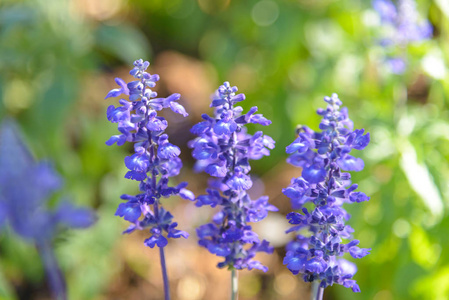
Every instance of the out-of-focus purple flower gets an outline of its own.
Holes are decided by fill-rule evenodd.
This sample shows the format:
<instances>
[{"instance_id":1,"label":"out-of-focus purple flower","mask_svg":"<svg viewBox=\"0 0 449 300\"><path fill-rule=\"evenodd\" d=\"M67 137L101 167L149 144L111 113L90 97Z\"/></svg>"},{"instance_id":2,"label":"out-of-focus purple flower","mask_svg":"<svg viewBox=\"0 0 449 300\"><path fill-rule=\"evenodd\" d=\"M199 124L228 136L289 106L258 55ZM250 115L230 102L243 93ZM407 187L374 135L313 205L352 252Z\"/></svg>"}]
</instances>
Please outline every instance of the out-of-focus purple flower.
<instances>
[{"instance_id":1,"label":"out-of-focus purple flower","mask_svg":"<svg viewBox=\"0 0 449 300\"><path fill-rule=\"evenodd\" d=\"M11 120L7 120L2 123L0 131L0 219L6 220L16 233L22 237L37 243L50 242L57 231L59 225L76 228L82 228L90 226L95 220L94 214L88 209L75 207L66 200L54 209L49 209L48 201L53 194L62 187L62 179L55 171L52 164L47 161L35 162L30 152L23 142L16 124Z\"/></svg>"},{"instance_id":2,"label":"out-of-focus purple flower","mask_svg":"<svg viewBox=\"0 0 449 300\"><path fill-rule=\"evenodd\" d=\"M404 73L406 69L407 66L405 61L403 58L397 57L392 57L387 60L387 62L392 73L397 74L399 75Z\"/></svg>"},{"instance_id":3,"label":"out-of-focus purple flower","mask_svg":"<svg viewBox=\"0 0 449 300\"><path fill-rule=\"evenodd\" d=\"M182 163L178 156L180 155L180 149L168 141L168 135L163 133L168 124L164 117L157 116L157 111L168 108L184 117L188 115L182 105L177 102L180 98L180 94L175 93L165 98L157 98L157 93L151 90L159 79L159 75L145 72L150 63L141 59L134 62L134 67L129 73L137 79L126 84L122 79L117 78L116 82L122 88L111 90L106 97L129 96L129 100L119 99L119 107L109 106L107 110L107 119L113 123L118 123L118 129L121 134L113 136L105 143L109 145L122 145L126 142L134 143L134 154L125 158L125 165L130 170L126 173L125 178L138 181L141 193L137 195L122 195L121 198L126 202L119 204L115 214L132 223L124 233L130 233L137 229L140 230L149 229L151 237L145 240L144 244L152 248L156 246L165 247L168 242L167 238L189 237L186 232L176 229L177 223L172 221L174 217L162 207L161 198L178 195L185 199L191 200L195 199L193 193L185 188L187 184L183 183L175 187L168 186L169 178L178 175L182 167Z\"/></svg>"},{"instance_id":4,"label":"out-of-focus purple flower","mask_svg":"<svg viewBox=\"0 0 449 300\"><path fill-rule=\"evenodd\" d=\"M343 244L343 240L352 239L351 234L354 230L345 223L350 217L341 205L348 203L368 201L369 197L362 192L356 192L357 184L350 184L350 174L343 171L360 171L364 167L363 160L349 155L353 149L362 150L369 144L370 135L362 130L353 130L352 121L348 118L347 109L339 109L342 104L337 95L333 95L324 99L328 104L326 109L319 109L317 113L323 117L320 126L321 132L315 132L306 127L301 127L299 131L299 137L285 149L290 155L288 162L303 168L301 177L292 179L291 185L283 190L284 194L291 199L292 207L296 209L301 209L301 213L293 212L287 215L290 224L294 225L288 232L298 232L296 239L287 245L287 253L284 259L284 263L293 274L301 273L305 282L320 281L320 287L324 288L335 283L351 288L355 292L361 292L358 286L352 278L357 270L356 265L340 258L344 253L348 253L355 258L361 258L369 254L370 249L363 249L356 246L360 242L354 239L347 244ZM305 204L310 202L314 204L312 212L305 208ZM307 228L311 233L310 237L300 234Z\"/></svg>"},{"instance_id":5,"label":"out-of-focus purple flower","mask_svg":"<svg viewBox=\"0 0 449 300\"><path fill-rule=\"evenodd\" d=\"M6 208L4 203L0 203L0 231L4 225L6 221Z\"/></svg>"},{"instance_id":6,"label":"out-of-focus purple flower","mask_svg":"<svg viewBox=\"0 0 449 300\"><path fill-rule=\"evenodd\" d=\"M433 28L429 21L420 18L417 10L415 0L397 0L396 3L390 0L372 0L373 8L376 10L380 17L384 28L384 34L381 39L381 44L387 47L397 47L404 48L409 44L425 40L432 38ZM401 74L405 72L407 63L405 57L392 56L387 58L387 63L392 73Z\"/></svg>"},{"instance_id":7,"label":"out-of-focus purple flower","mask_svg":"<svg viewBox=\"0 0 449 300\"><path fill-rule=\"evenodd\" d=\"M388 0L374 0L372 4L373 4L373 8L378 12L383 22L394 23L397 16L397 12L396 7L392 1Z\"/></svg>"},{"instance_id":8,"label":"out-of-focus purple flower","mask_svg":"<svg viewBox=\"0 0 449 300\"><path fill-rule=\"evenodd\" d=\"M93 212L86 208L76 207L65 200L54 209L50 209L48 203L50 198L62 185L62 179L56 172L50 162L35 162L29 150L22 141L17 125L13 121L8 119L3 122L0 128L0 230L4 222L8 224L16 234L35 244L41 256L44 266L53 294L58 299L66 299L66 287L64 277L58 265L51 246L52 241L60 227L85 228L93 224L96 218Z\"/></svg>"},{"instance_id":9,"label":"out-of-focus purple flower","mask_svg":"<svg viewBox=\"0 0 449 300\"><path fill-rule=\"evenodd\" d=\"M396 4L390 0L373 0L373 6L380 16L384 26L390 27L391 31L389 36L383 37L389 41L389 44L404 46L411 42L415 42L431 38L433 30L429 21L420 19L416 6L416 2L413 0L398 0Z\"/></svg>"},{"instance_id":10,"label":"out-of-focus purple flower","mask_svg":"<svg viewBox=\"0 0 449 300\"><path fill-rule=\"evenodd\" d=\"M244 94L236 94L238 87L232 87L226 81L217 91L213 97L211 107L215 108L214 116L202 115L203 121L193 126L191 132L199 136L189 144L193 150L192 155L197 160L196 169L204 171L216 179L210 181L210 187L205 195L201 195L196 198L196 206L209 205L213 207L220 206L221 210L213 217L212 222L201 226L197 228L197 234L200 239L199 244L207 249L212 253L225 259L217 265L221 268L225 267L239 269L253 269L268 270L259 262L252 259L258 251L270 253L274 250L265 240L261 241L248 223L257 222L265 218L269 211L277 211L276 207L268 203L268 197L265 196L253 201L246 192L253 186L249 174L250 168L249 159L259 159L270 154L270 149L274 149L274 140L260 132L251 135L246 132L245 125L249 123L268 125L272 123L260 114L255 114L257 107L252 107L247 114L242 115L243 108L235 105L245 99Z\"/></svg>"}]
</instances>

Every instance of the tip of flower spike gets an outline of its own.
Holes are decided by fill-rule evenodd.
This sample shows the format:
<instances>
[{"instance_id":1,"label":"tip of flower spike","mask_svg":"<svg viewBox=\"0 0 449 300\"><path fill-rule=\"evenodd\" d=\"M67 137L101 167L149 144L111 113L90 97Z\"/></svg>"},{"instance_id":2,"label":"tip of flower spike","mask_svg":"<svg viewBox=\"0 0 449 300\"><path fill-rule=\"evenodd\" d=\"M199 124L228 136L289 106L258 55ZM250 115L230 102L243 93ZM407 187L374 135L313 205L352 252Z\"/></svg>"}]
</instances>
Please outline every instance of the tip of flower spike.
<instances>
[{"instance_id":1,"label":"tip of flower spike","mask_svg":"<svg viewBox=\"0 0 449 300\"><path fill-rule=\"evenodd\" d=\"M134 66L139 68L144 69L149 68L147 67L151 64L147 61L143 61L143 59L139 59L133 62L133 64Z\"/></svg>"},{"instance_id":2,"label":"tip of flower spike","mask_svg":"<svg viewBox=\"0 0 449 300\"><path fill-rule=\"evenodd\" d=\"M331 97L326 96L324 97L324 101L330 104L331 105L335 105L339 106L343 104L342 103L338 97L339 96L335 93L334 92L331 96Z\"/></svg>"}]
</instances>

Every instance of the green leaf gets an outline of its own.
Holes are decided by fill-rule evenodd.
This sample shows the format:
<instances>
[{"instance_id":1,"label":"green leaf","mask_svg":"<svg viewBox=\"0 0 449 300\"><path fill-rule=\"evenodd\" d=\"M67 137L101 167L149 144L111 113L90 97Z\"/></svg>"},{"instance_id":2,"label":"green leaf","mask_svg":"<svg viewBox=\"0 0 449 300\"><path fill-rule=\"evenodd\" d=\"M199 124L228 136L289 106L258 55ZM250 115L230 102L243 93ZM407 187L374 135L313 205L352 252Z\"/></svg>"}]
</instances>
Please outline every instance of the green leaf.
<instances>
[{"instance_id":1,"label":"green leaf","mask_svg":"<svg viewBox=\"0 0 449 300\"><path fill-rule=\"evenodd\" d=\"M15 300L18 298L14 295L13 291L13 289L11 286L4 276L0 268L0 300Z\"/></svg>"},{"instance_id":2,"label":"green leaf","mask_svg":"<svg viewBox=\"0 0 449 300\"><path fill-rule=\"evenodd\" d=\"M121 23L119 26L114 26L104 25L99 28L96 34L97 45L101 50L120 58L123 62L131 63L136 59L142 58L143 59L148 59L151 54L151 48L149 42L144 34L136 28L130 25Z\"/></svg>"},{"instance_id":3,"label":"green leaf","mask_svg":"<svg viewBox=\"0 0 449 300\"><path fill-rule=\"evenodd\" d=\"M438 220L442 217L443 209L443 200L441 199L440 192L437 187L432 176L429 171L425 163L419 163L415 149L407 140L403 140L401 147L401 158L400 165L404 173L410 184L410 187L420 196L424 203L435 218Z\"/></svg>"}]
</instances>

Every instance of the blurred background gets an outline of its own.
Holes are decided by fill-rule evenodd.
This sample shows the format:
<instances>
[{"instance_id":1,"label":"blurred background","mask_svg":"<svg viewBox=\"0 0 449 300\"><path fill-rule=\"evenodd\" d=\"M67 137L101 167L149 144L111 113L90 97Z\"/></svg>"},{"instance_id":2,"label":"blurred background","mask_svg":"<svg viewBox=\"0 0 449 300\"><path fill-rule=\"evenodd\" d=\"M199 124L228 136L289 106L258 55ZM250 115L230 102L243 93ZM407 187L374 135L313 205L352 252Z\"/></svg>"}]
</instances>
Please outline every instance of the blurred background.
<instances>
[{"instance_id":1,"label":"blurred background","mask_svg":"<svg viewBox=\"0 0 449 300\"><path fill-rule=\"evenodd\" d=\"M308 299L310 286L291 274L282 264L285 243L291 238L280 233L289 227L284 216L291 211L289 199L280 192L300 170L286 164L285 148L295 137L296 124L306 124L313 129L318 129L319 118L314 112L325 105L321 98L334 92L338 93L356 127L370 131L372 141L366 150L354 154L365 159L365 170L352 176L371 201L346 207L353 217L349 222L363 247L372 248L372 254L356 262L359 270L355 277L363 293L358 294L338 285L326 289L324 299L447 299L449 294L449 251L449 188L449 3L443 0L417 0L421 18L429 19L435 29L432 39L408 46L408 71L402 75L392 74L384 62L389 52L379 44L381 20L368 1L361 0L94 0L2 0L0 4L0 119L10 115L17 120L36 159L50 158L65 179L63 194L70 195L76 204L94 207L100 220L85 231L63 231L54 243L58 259L67 278L70 299L163 299L158 251L144 246L145 232L121 235L128 223L114 215L121 194L137 192L137 183L123 178L126 171L123 161L132 149L128 147L107 147L104 142L116 132L116 126L106 121L106 108L118 100L102 98L115 86L114 76L130 81L128 73L134 60L140 58L151 61L150 72L162 76L156 89L161 97L178 91L190 116L182 120L170 112L165 113L171 142L182 148L183 171L175 180L186 180L197 196L204 191L207 177L191 173L193 162L185 142L193 138L188 129L199 121L202 113L211 113L209 96L225 79L248 96L242 106L247 109L255 105L273 124L262 129L276 140L277 146L269 157L253 162L252 178L258 178L252 193L256 195L267 194L280 211L255 226L260 235L276 245L275 254L258 257L270 268L268 272L240 272L240 300ZM186 200L173 198L164 201L182 228L192 234L188 240L170 241L166 253L173 300L229 299L230 273L215 267L219 259L197 245L195 227L206 222L213 211L207 208L197 208ZM42 265L35 248L7 230L0 235L0 299L51 299ZM253 125L250 130L263 130Z\"/></svg>"}]
</instances>

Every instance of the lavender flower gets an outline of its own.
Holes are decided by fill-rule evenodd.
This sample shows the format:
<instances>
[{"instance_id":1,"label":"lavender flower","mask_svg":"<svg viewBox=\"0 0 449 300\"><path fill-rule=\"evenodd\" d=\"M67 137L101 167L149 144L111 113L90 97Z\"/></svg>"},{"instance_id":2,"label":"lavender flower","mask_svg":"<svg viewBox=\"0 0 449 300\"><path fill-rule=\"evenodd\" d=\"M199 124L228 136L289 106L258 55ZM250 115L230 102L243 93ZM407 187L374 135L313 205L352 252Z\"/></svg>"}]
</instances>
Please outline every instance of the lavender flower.
<instances>
[{"instance_id":1,"label":"lavender flower","mask_svg":"<svg viewBox=\"0 0 449 300\"><path fill-rule=\"evenodd\" d=\"M66 299L66 291L65 280L56 260L51 246L52 240L60 227L85 228L91 225L96 220L93 212L86 208L79 208L74 206L66 200L62 201L55 209L48 209L48 200L62 185L62 179L55 171L50 162L35 162L30 152L22 141L16 124L11 120L7 120L2 123L0 130L0 230L2 223L8 223L15 233L36 245L42 258L52 291L57 299Z\"/></svg>"},{"instance_id":2,"label":"lavender flower","mask_svg":"<svg viewBox=\"0 0 449 300\"><path fill-rule=\"evenodd\" d=\"M236 94L238 87L231 87L227 81L216 91L210 107L215 107L214 117L202 114L203 121L195 125L190 131L199 136L190 143L193 157L197 159L196 170L205 172L215 178L210 180L210 187L205 195L200 195L196 200L196 206L210 205L211 207L220 206L221 210L213 217L212 222L201 226L197 230L200 245L208 249L212 253L225 259L218 264L219 268L227 267L232 270L253 269L268 270L259 262L252 259L257 252L272 253L273 249L265 239L261 241L248 223L257 222L265 218L269 211L276 211L276 208L268 203L268 197L264 196L256 200L251 200L247 192L253 184L248 174L250 170L249 159L259 159L270 154L269 149L274 149L274 142L272 138L265 135L260 131L252 135L248 134L244 126L249 123L268 125L272 123L260 114L256 114L258 107L252 107L247 114L242 114L243 108L234 104L245 100L244 94Z\"/></svg>"},{"instance_id":3,"label":"lavender flower","mask_svg":"<svg viewBox=\"0 0 449 300\"><path fill-rule=\"evenodd\" d=\"M287 215L290 224L296 225L287 232L298 232L297 238L287 245L287 253L284 259L284 263L293 274L301 273L305 282L320 281L320 288L324 288L335 283L351 288L355 292L360 292L359 287L352 278L357 269L355 265L343 259L337 258L348 252L353 258L361 258L368 254L371 249L358 248L359 240L352 240L351 234L355 230L344 223L351 217L342 206L345 203L363 202L370 199L364 193L355 191L359 185L350 183L350 174L342 171L361 171L364 166L363 160L349 155L353 149L362 150L367 146L370 140L369 132L365 134L363 129L353 130L353 123L348 117L347 108L340 109L341 102L335 93L331 96L323 98L328 105L326 110L320 108L317 113L323 117L319 127L323 132L315 132L305 126L300 128L298 138L285 149L290 156L287 161L295 166L302 168L302 176L298 178L293 178L290 186L284 189L283 193L290 198L294 209L301 209L302 213L292 212ZM313 210L309 210L305 207L307 203L313 203ZM303 234L306 229L310 230L311 236ZM344 244L343 240L351 240Z\"/></svg>"},{"instance_id":4,"label":"lavender flower","mask_svg":"<svg viewBox=\"0 0 449 300\"><path fill-rule=\"evenodd\" d=\"M168 124L165 118L157 115L157 111L170 107L175 112L184 116L188 115L183 106L178 103L181 94L173 94L165 98L157 98L157 93L151 90L159 79L157 74L151 75L145 71L150 63L141 59L134 62L134 67L129 73L137 79L126 84L121 78L116 78L116 82L121 88L111 90L104 99L122 95L129 96L129 101L122 99L118 100L121 106L116 107L112 105L107 108L107 117L110 122L118 124L118 129L121 134L113 136L105 143L109 145L122 145L126 142L134 143L134 154L125 158L125 165L129 170L124 177L141 182L139 186L141 193L134 195L122 194L121 199L126 201L119 205L115 214L132 223L124 233L130 233L136 230L149 229L151 236L143 242L152 249L154 246L165 247L168 242L167 238L189 237L186 232L176 229L177 223L173 221L173 216L163 208L160 202L160 198L178 195L186 199L194 200L194 195L184 187L188 184L184 182L175 187L168 186L169 178L178 175L182 167L182 163L179 157L180 149L169 142L168 137L164 132Z\"/></svg>"},{"instance_id":5,"label":"lavender flower","mask_svg":"<svg viewBox=\"0 0 449 300\"><path fill-rule=\"evenodd\" d=\"M116 82L121 88L111 90L105 98L123 95L129 96L129 101L122 99L118 100L121 106L116 107L112 105L107 108L107 117L110 122L118 123L119 135L112 136L105 144L110 145L122 145L126 142L134 143L134 154L125 158L125 165L129 169L124 178L140 181L139 188L141 193L134 195L122 194L121 199L126 201L119 205L115 215L122 217L132 224L123 233L130 233L136 230L149 229L151 236L144 241L145 245L151 248L159 246L164 283L165 299L170 299L163 247L168 244L168 238L188 238L188 233L177 229L177 223L173 221L173 215L163 208L160 201L161 198L177 195L190 200L194 199L193 193L186 189L187 183L183 182L175 187L168 186L169 178L178 175L182 166L182 162L179 157L180 149L169 142L168 137L164 132L168 124L165 118L157 115L157 111L168 108L186 117L188 115L183 106L178 103L181 94L173 94L165 98L157 98L157 93L151 90L159 79L159 75L152 75L145 72L150 63L141 59L134 62L134 67L129 73L137 79L126 84L123 80L116 78Z\"/></svg>"},{"instance_id":6,"label":"lavender flower","mask_svg":"<svg viewBox=\"0 0 449 300\"><path fill-rule=\"evenodd\" d=\"M416 4L414 0L398 0L396 5L390 0L373 0L373 7L378 12L385 30L385 34L381 42L382 45L386 47L395 47L404 48L409 44L429 39L432 37L433 28L428 20L420 20L416 7ZM405 70L406 62L406 58L400 56L394 55L387 60L392 72L396 74L402 74Z\"/></svg>"}]
</instances>

